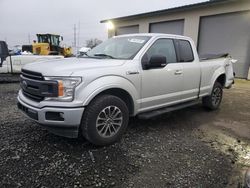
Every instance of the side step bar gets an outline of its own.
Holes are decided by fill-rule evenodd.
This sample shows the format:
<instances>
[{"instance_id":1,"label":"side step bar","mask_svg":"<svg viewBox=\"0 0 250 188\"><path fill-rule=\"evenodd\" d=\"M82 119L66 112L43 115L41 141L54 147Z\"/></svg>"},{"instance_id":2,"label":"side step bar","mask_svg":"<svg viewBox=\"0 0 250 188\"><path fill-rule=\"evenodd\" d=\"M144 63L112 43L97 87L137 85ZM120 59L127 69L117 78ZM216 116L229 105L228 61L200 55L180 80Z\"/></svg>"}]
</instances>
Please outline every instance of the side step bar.
<instances>
[{"instance_id":1,"label":"side step bar","mask_svg":"<svg viewBox=\"0 0 250 188\"><path fill-rule=\"evenodd\" d=\"M191 106L199 104L200 101L199 100L195 100L195 101L188 102L180 104L178 104L176 105L163 108L152 111L142 113L137 116L139 119L143 119L145 120L150 119L152 118L163 114L166 113L177 110L185 108Z\"/></svg>"}]
</instances>

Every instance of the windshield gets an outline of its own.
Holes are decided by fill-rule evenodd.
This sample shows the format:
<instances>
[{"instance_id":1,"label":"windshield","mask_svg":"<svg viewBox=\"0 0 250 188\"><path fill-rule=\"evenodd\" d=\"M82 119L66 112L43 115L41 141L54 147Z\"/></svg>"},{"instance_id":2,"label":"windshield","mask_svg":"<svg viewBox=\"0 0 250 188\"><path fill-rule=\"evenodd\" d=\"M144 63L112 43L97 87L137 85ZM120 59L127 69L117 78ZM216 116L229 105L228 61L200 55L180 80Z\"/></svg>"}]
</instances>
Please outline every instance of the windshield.
<instances>
[{"instance_id":1,"label":"windshield","mask_svg":"<svg viewBox=\"0 0 250 188\"><path fill-rule=\"evenodd\" d=\"M38 35L38 42L41 43L48 43L55 46L59 46L60 40L59 42L59 37L61 36L53 35Z\"/></svg>"},{"instance_id":2,"label":"windshield","mask_svg":"<svg viewBox=\"0 0 250 188\"><path fill-rule=\"evenodd\" d=\"M50 41L49 42L49 37L46 35L38 35L38 43L49 43Z\"/></svg>"},{"instance_id":3,"label":"windshield","mask_svg":"<svg viewBox=\"0 0 250 188\"><path fill-rule=\"evenodd\" d=\"M126 37L117 37L109 39L106 41L97 46L90 51L85 54L89 57L103 58L120 59L132 59L146 43L150 38L151 37L145 36L128 36Z\"/></svg>"}]
</instances>

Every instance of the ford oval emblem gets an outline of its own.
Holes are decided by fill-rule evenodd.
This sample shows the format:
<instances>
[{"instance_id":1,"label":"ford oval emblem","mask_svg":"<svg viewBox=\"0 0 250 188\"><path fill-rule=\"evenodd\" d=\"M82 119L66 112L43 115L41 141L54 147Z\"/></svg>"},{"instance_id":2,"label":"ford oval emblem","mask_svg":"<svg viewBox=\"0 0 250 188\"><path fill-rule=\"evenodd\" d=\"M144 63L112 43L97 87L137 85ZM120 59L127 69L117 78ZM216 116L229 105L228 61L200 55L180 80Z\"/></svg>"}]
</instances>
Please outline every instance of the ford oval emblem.
<instances>
[{"instance_id":1,"label":"ford oval emblem","mask_svg":"<svg viewBox=\"0 0 250 188\"><path fill-rule=\"evenodd\" d=\"M22 84L24 88L25 90L27 87L28 86L26 81L22 81Z\"/></svg>"}]
</instances>

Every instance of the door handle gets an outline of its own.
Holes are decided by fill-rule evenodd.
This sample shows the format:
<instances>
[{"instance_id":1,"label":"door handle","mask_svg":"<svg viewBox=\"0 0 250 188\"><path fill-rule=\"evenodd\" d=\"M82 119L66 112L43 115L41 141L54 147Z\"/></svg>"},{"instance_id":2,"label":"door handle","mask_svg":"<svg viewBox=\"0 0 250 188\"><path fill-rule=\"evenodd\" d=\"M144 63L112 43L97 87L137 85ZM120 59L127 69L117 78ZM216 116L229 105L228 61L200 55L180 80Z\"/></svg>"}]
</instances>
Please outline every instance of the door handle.
<instances>
[{"instance_id":1,"label":"door handle","mask_svg":"<svg viewBox=\"0 0 250 188\"><path fill-rule=\"evenodd\" d=\"M180 70L176 70L175 73L175 75L181 75L183 72Z\"/></svg>"},{"instance_id":2,"label":"door handle","mask_svg":"<svg viewBox=\"0 0 250 188\"><path fill-rule=\"evenodd\" d=\"M139 74L139 72L137 71L127 71L126 74L129 75Z\"/></svg>"}]
</instances>

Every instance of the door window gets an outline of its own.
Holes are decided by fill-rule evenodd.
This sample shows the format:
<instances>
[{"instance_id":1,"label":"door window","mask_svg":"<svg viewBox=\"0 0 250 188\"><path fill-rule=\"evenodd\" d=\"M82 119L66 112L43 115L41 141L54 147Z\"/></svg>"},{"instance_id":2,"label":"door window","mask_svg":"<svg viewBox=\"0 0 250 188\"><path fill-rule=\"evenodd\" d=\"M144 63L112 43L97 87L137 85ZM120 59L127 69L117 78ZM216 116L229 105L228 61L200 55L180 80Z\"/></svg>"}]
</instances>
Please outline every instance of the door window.
<instances>
[{"instance_id":1,"label":"door window","mask_svg":"<svg viewBox=\"0 0 250 188\"><path fill-rule=\"evenodd\" d=\"M145 55L148 60L154 55L159 55L164 56L166 57L167 63L176 63L177 61L176 53L173 40L171 39L158 39L148 50Z\"/></svg>"}]
</instances>

